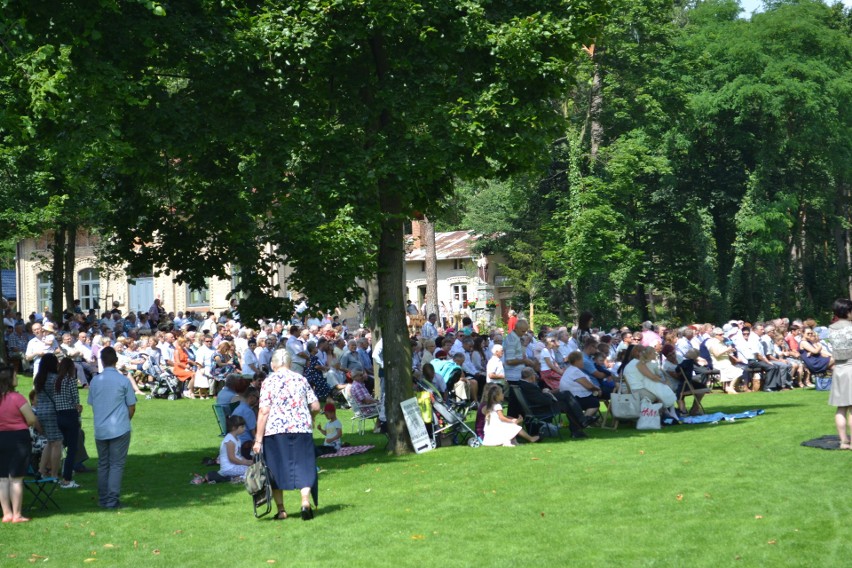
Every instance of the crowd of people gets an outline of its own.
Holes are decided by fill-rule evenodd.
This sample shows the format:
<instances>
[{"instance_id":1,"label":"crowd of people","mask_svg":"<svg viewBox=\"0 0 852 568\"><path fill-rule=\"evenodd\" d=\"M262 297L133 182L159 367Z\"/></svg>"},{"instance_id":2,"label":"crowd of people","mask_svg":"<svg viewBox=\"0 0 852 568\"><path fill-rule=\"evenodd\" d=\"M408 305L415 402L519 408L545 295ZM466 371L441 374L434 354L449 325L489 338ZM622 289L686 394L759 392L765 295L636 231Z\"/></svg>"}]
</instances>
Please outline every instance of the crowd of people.
<instances>
[{"instance_id":1,"label":"crowd of people","mask_svg":"<svg viewBox=\"0 0 852 568\"><path fill-rule=\"evenodd\" d=\"M167 313L158 299L147 313L123 314L117 306L97 318L77 310L54 322L50 313L32 314L27 322L11 312L5 313L7 358L11 365L0 370L0 444L21 453L33 434L47 438L37 474L56 478L63 488L80 487L73 479L81 437L79 389L89 389L87 400L94 410L99 476L99 503L106 508L120 507L120 480L127 451L136 396L144 394L160 371L174 374L186 398L216 398L217 403L234 405L219 456L220 471L209 480L241 476L256 453L263 452L271 470L278 518L286 518L282 490L300 490L302 519L313 518L309 498L317 486L315 455L340 448L342 430L335 409L347 403L384 410L374 386L383 378L382 341L373 344L369 329L350 330L337 316L296 314L291 321L262 321L246 326L235 310L221 313ZM831 328L819 327L814 320L776 320L754 323L732 320L721 326L699 323L672 329L645 321L640 329L595 327L592 314L582 313L575 327L542 328L535 334L525 319L512 312L507 329L479 329L469 317L443 322L433 313L412 336L412 370L416 389L427 383L443 399L456 398L477 411L477 430L485 445L508 446L520 438L534 444L541 438L540 424L525 425L518 392L531 413L564 413L573 438L585 438L585 428L601 421L601 407L623 380L633 392L660 403L673 420L703 411L698 393L688 409L681 394L690 385L700 390L714 380L731 396L747 390L775 391L811 387L815 377L835 374L830 403L838 407L836 422L843 449L852 447L849 414L851 408L852 302L839 299ZM21 522L19 482L25 471L18 462L0 471L0 493L4 522ZM29 403L13 391L16 372L29 370L35 379ZM325 438L319 449L312 441L315 427ZM69 449L62 472L59 465L63 445ZM321 408L328 421L323 426L315 422ZM383 411L375 431L382 431Z\"/></svg>"},{"instance_id":2,"label":"crowd of people","mask_svg":"<svg viewBox=\"0 0 852 568\"><path fill-rule=\"evenodd\" d=\"M492 395L482 398L488 420L522 419L519 404L513 402L511 385L523 387L524 399L537 401L531 412L545 414L558 410L566 414L574 438L585 438L584 427L600 420L600 408L623 379L632 392L662 404L665 414L674 421L702 412L701 398L715 383L731 396L746 391L772 392L813 387L815 378L836 374L838 361L846 363L847 355L837 356L839 338L831 338L833 327L820 327L814 319L794 320L783 318L753 323L733 319L720 326L708 323L697 323L672 329L646 321L636 330L625 327L604 330L593 326L593 315L587 312L579 316L577 326L552 329L545 326L533 334L528 323L512 314L508 329L478 330L470 318L463 318L460 328L440 328L438 314L430 314L428 320L412 338L415 375L425 377L441 392L474 399L492 383L499 383L510 402L505 417ZM691 408L686 408L684 389L695 395ZM835 306L835 321L845 322L847 316ZM490 440L486 429L486 445L504 445L506 440ZM846 407L840 397L832 397L832 405ZM848 446L850 435L841 435L841 442Z\"/></svg>"}]
</instances>

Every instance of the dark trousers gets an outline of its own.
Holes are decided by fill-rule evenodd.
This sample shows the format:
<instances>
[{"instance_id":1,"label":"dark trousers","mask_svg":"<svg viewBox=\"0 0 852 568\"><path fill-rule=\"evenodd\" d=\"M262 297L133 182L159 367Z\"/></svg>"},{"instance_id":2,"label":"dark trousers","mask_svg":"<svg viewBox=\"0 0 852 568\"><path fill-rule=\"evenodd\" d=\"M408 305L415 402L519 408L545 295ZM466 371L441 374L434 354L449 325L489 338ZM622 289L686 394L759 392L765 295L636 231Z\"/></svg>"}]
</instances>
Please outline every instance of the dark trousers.
<instances>
[{"instance_id":1,"label":"dark trousers","mask_svg":"<svg viewBox=\"0 0 852 568\"><path fill-rule=\"evenodd\" d=\"M757 360L749 361L748 367L751 372L761 372L763 376L763 383L762 388L765 389L779 390L783 387L782 380L781 369L771 364Z\"/></svg>"},{"instance_id":2,"label":"dark trousers","mask_svg":"<svg viewBox=\"0 0 852 568\"><path fill-rule=\"evenodd\" d=\"M583 409L574 396L570 392L562 391L557 393L553 393L556 398L560 409L566 416L569 422L569 428L572 433L582 432L583 428L582 424L585 418L585 414Z\"/></svg>"},{"instance_id":3,"label":"dark trousers","mask_svg":"<svg viewBox=\"0 0 852 568\"><path fill-rule=\"evenodd\" d=\"M98 455L98 490L99 506L106 508L117 508L120 504L119 500L124 469L129 448L131 432L108 440L96 440Z\"/></svg>"},{"instance_id":4,"label":"dark trousers","mask_svg":"<svg viewBox=\"0 0 852 568\"><path fill-rule=\"evenodd\" d=\"M77 411L73 409L67 410L57 411L57 418L58 426L63 436L63 442L67 447L67 453L63 468L63 479L70 482L72 479L78 447L78 440L80 429L79 415Z\"/></svg>"},{"instance_id":5,"label":"dark trousers","mask_svg":"<svg viewBox=\"0 0 852 568\"><path fill-rule=\"evenodd\" d=\"M779 374L781 378L781 387L792 387L793 382L792 377L792 368L790 364L782 361L773 361L772 365L780 369Z\"/></svg>"}]
</instances>

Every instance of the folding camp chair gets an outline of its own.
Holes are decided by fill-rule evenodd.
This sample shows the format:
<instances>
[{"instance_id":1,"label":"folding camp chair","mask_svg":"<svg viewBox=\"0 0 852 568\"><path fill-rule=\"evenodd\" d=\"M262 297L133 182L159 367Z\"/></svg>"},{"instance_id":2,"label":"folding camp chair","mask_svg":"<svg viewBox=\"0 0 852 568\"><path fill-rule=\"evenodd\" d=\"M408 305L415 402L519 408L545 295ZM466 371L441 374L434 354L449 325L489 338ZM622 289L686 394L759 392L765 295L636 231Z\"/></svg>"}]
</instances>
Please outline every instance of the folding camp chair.
<instances>
[{"instance_id":1,"label":"folding camp chair","mask_svg":"<svg viewBox=\"0 0 852 568\"><path fill-rule=\"evenodd\" d=\"M524 424L528 427L527 431L531 433L532 427L537 427L540 436L553 436L551 425L555 430L555 435L561 438L561 432L559 426L559 411L555 400L550 412L542 413L534 413L531 409L520 387L516 385L510 385L510 393L515 399L520 407L524 420Z\"/></svg>"},{"instance_id":2,"label":"folding camp chair","mask_svg":"<svg viewBox=\"0 0 852 568\"><path fill-rule=\"evenodd\" d=\"M53 499L52 495L59 484L59 479L52 477L38 477L35 470L30 466L27 472L27 476L24 480L24 487L33 497L33 501L23 509L28 511L36 509L41 510L47 510L51 504L55 509L60 510L58 503Z\"/></svg>"},{"instance_id":3,"label":"folding camp chair","mask_svg":"<svg viewBox=\"0 0 852 568\"><path fill-rule=\"evenodd\" d=\"M359 405L357 401L351 396L350 385L347 385L343 392L345 398L350 407L353 412L352 423L352 430L354 433L357 422L358 431L361 436L365 433L365 424L366 420L379 418L379 410L377 404L367 405Z\"/></svg>"},{"instance_id":4,"label":"folding camp chair","mask_svg":"<svg viewBox=\"0 0 852 568\"><path fill-rule=\"evenodd\" d=\"M220 436L222 437L226 436L228 432L227 423L227 418L230 414L231 410L230 404L221 405L219 404L213 404L212 407L217 420L218 425L220 429Z\"/></svg>"},{"instance_id":5,"label":"folding camp chair","mask_svg":"<svg viewBox=\"0 0 852 568\"><path fill-rule=\"evenodd\" d=\"M683 386L678 397L678 405L680 406L686 396L693 396L693 406L697 407L701 415L705 414L705 411L697 395L704 395L712 392L710 388L705 387L695 388L691 380L686 375L683 368L679 366L678 369L683 381Z\"/></svg>"}]
</instances>

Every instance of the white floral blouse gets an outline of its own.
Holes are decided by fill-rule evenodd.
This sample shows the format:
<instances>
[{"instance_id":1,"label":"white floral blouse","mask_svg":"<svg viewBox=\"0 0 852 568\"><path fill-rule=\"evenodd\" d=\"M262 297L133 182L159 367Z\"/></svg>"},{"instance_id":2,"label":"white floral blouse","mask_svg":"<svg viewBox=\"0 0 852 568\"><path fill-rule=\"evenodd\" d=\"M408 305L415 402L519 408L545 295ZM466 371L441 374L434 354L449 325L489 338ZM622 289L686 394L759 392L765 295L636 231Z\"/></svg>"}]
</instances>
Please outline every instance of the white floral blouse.
<instances>
[{"instance_id":1,"label":"white floral blouse","mask_svg":"<svg viewBox=\"0 0 852 568\"><path fill-rule=\"evenodd\" d=\"M292 371L285 369L281 369L268 376L262 383L259 402L259 408L270 408L264 435L268 436L284 433L312 433L312 418L309 406L318 400L307 380L302 376Z\"/></svg>"}]
</instances>

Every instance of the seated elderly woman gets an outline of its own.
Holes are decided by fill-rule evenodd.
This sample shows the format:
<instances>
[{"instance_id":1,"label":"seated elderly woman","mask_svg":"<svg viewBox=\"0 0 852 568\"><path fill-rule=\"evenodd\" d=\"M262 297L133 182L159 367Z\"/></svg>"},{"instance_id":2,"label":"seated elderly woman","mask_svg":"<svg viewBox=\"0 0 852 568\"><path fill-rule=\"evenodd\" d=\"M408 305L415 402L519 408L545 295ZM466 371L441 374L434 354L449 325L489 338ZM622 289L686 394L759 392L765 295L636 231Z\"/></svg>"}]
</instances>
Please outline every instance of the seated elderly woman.
<instances>
[{"instance_id":1,"label":"seated elderly woman","mask_svg":"<svg viewBox=\"0 0 852 568\"><path fill-rule=\"evenodd\" d=\"M665 380L654 362L656 358L656 351L654 347L646 347L638 346L633 349L633 359L624 366L623 375L633 393L637 394L642 398L646 398L653 402L658 401L662 403L668 414L674 417L678 416L674 408L677 403L677 397L672 389L666 384Z\"/></svg>"},{"instance_id":2,"label":"seated elderly woman","mask_svg":"<svg viewBox=\"0 0 852 568\"><path fill-rule=\"evenodd\" d=\"M809 371L814 375L822 374L831 372L835 363L834 359L822 343L813 328L808 327L804 330L802 338L799 342L799 350L802 362Z\"/></svg>"},{"instance_id":3,"label":"seated elderly woman","mask_svg":"<svg viewBox=\"0 0 852 568\"><path fill-rule=\"evenodd\" d=\"M599 411L600 403L601 389L592 383L588 376L583 370L584 364L582 352L574 351L569 354L567 361L568 365L561 378L559 388L560 392L567 392L572 394L583 410L586 416L595 416Z\"/></svg>"}]
</instances>

